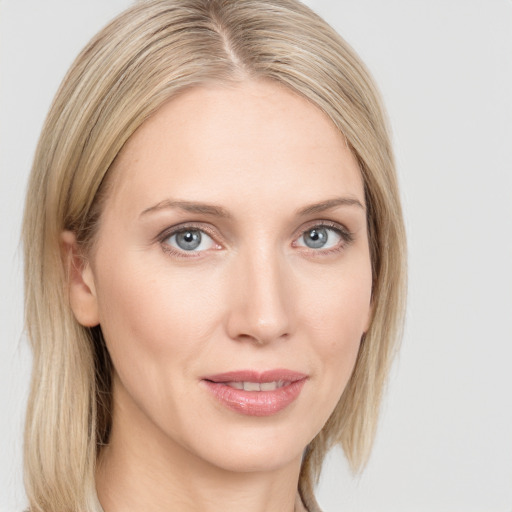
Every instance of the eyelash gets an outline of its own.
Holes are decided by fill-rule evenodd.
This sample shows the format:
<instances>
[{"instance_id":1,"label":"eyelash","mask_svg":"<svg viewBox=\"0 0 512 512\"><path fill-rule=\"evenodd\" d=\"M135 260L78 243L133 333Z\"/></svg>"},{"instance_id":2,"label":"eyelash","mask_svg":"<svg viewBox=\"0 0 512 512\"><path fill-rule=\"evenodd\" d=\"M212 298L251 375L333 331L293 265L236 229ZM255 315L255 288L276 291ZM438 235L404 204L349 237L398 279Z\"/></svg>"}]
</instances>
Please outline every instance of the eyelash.
<instances>
[{"instance_id":1,"label":"eyelash","mask_svg":"<svg viewBox=\"0 0 512 512\"><path fill-rule=\"evenodd\" d=\"M330 221L325 221L321 220L310 224L307 228L302 228L299 234L294 239L292 246L297 247L315 257L321 257L340 252L353 242L355 236L350 231L340 224ZM209 250L197 251L188 251L176 249L168 244L166 240L175 235L188 231L199 231L209 236L217 246L217 249L221 248L220 244L216 241L216 236L213 230L207 227L202 224L188 223L178 225L164 231L157 238L164 252L174 257L181 258L197 258L201 256ZM341 237L341 242L334 247L327 249L314 249L295 245L297 241L307 233L315 229L320 229L324 228L335 232Z\"/></svg>"},{"instance_id":2,"label":"eyelash","mask_svg":"<svg viewBox=\"0 0 512 512\"><path fill-rule=\"evenodd\" d=\"M347 228L337 223L330 221L316 221L305 228L302 228L298 237L294 238L292 245L296 247L294 244L307 233L315 229L326 229L334 231L341 239L337 245L331 248L325 249L315 249L299 246L303 250L308 252L313 257L322 257L341 252L349 246L354 241L354 234L350 232Z\"/></svg>"},{"instance_id":3,"label":"eyelash","mask_svg":"<svg viewBox=\"0 0 512 512\"><path fill-rule=\"evenodd\" d=\"M197 258L202 256L202 253L207 251L187 251L176 249L165 242L174 235L176 235L188 231L199 231L206 234L214 241L217 246L221 246L215 240L215 235L212 229L207 227L202 224L189 223L178 225L164 231L157 237L164 252L174 257L181 258Z\"/></svg>"}]
</instances>

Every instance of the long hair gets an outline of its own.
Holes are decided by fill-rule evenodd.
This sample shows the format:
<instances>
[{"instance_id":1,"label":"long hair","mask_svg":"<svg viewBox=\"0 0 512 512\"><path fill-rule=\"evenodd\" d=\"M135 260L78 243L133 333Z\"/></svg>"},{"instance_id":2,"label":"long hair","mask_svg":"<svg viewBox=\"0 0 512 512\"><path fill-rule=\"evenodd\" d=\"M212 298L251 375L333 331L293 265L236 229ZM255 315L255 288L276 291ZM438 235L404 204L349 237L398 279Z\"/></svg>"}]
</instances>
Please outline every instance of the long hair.
<instances>
[{"instance_id":1,"label":"long hair","mask_svg":"<svg viewBox=\"0 0 512 512\"><path fill-rule=\"evenodd\" d=\"M313 489L328 449L340 443L354 471L363 467L369 455L375 432L382 393L399 338L404 310L406 274L404 229L389 132L381 101L370 75L351 47L324 21L297 0L154 0L139 2L112 21L82 51L67 74L50 109L38 144L27 194L23 232L25 263L26 324L34 355L32 379L25 430L25 485L32 512L60 510L87 512L100 511L94 484L95 463L102 446L107 443L111 422L111 363L99 327L87 328L79 325L72 314L67 293L67 278L58 248L61 231L72 230L83 248L92 244L106 191L106 177L117 154L136 129L164 103L182 91L200 85L255 79L273 80L293 90L325 112L340 131L357 160L364 182L373 279L371 324L361 344L354 370L341 398L326 425L308 447L303 458L299 487L304 503L314 505Z\"/></svg>"}]
</instances>

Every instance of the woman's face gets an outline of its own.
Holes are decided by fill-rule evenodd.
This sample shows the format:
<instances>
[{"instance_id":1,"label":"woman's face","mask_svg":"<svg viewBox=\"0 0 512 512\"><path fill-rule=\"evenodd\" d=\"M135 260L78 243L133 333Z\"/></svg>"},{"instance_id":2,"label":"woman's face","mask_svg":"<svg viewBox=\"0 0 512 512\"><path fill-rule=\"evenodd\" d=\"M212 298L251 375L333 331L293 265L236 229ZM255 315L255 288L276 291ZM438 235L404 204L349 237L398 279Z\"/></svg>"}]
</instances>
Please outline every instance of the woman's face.
<instances>
[{"instance_id":1,"label":"woman's face","mask_svg":"<svg viewBox=\"0 0 512 512\"><path fill-rule=\"evenodd\" d=\"M130 138L112 168L112 180L89 265L81 271L85 284L72 300L79 320L89 324L100 323L115 369L113 434L129 430L149 453L156 442L159 453L182 453L225 469L239 471L271 470L299 461L304 448L322 428L340 398L353 369L360 341L369 321L372 281L363 187L360 171L342 136L319 109L287 89L269 82L257 81L228 86L212 86L190 90L167 103ZM81 293L91 293L79 308Z\"/></svg>"}]
</instances>

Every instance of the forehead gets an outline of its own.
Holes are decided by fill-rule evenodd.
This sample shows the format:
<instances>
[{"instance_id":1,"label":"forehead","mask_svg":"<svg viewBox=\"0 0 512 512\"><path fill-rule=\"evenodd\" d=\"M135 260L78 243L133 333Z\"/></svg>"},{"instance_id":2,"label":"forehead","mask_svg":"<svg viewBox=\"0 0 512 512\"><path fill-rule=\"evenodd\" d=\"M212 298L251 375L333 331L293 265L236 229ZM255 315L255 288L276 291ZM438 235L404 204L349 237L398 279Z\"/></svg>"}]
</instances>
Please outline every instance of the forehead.
<instances>
[{"instance_id":1,"label":"forehead","mask_svg":"<svg viewBox=\"0 0 512 512\"><path fill-rule=\"evenodd\" d=\"M255 202L275 201L277 196L283 199L292 193L297 202L306 202L341 194L350 195L364 203L363 183L356 160L348 148L344 137L327 116L316 106L284 86L268 81L249 81L235 84L203 86L191 89L172 99L165 104L134 133L118 156L113 167L113 196L106 202L127 201L141 210L169 196L181 196L185 199L248 205Z\"/></svg>"}]
</instances>

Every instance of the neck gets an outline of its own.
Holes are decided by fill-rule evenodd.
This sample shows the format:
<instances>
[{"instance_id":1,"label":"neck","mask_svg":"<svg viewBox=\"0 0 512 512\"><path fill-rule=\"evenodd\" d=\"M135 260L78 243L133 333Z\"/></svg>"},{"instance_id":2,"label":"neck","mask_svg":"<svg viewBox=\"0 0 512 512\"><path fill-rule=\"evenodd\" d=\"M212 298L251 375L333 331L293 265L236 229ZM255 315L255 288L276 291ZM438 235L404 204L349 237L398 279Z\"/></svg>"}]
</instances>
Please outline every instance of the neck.
<instances>
[{"instance_id":1,"label":"neck","mask_svg":"<svg viewBox=\"0 0 512 512\"><path fill-rule=\"evenodd\" d=\"M98 463L96 478L98 497L105 512L164 512L240 512L291 512L301 509L296 499L301 457L281 467L266 471L235 471L220 467L202 458L171 438L154 424L132 403L128 403L116 396L110 444L102 450Z\"/></svg>"}]
</instances>

